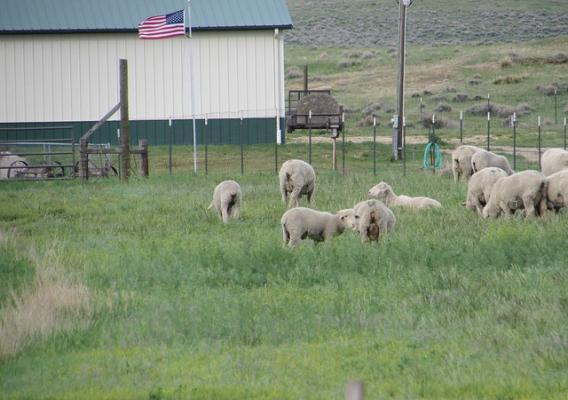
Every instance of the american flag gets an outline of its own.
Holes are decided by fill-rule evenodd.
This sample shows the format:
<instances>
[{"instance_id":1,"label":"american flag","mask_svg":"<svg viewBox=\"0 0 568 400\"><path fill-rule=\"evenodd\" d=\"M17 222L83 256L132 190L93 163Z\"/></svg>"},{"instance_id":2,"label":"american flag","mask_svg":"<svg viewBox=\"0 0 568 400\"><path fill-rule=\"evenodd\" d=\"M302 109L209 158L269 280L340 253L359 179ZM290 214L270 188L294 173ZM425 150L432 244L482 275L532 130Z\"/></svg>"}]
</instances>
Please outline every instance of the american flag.
<instances>
[{"instance_id":1,"label":"american flag","mask_svg":"<svg viewBox=\"0 0 568 400\"><path fill-rule=\"evenodd\" d=\"M180 10L166 15L153 16L146 19L138 25L139 38L144 39L156 39L167 38L181 35L185 35L184 11Z\"/></svg>"}]
</instances>

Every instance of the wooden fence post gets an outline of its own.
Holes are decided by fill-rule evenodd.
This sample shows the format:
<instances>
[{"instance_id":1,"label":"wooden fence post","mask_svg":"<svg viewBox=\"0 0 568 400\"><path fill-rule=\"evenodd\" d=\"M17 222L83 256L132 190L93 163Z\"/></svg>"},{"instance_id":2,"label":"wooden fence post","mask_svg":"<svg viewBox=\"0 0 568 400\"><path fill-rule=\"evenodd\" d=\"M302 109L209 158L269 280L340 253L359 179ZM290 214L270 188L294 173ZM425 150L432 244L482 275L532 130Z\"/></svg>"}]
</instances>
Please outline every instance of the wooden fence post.
<instances>
[{"instance_id":1,"label":"wooden fence post","mask_svg":"<svg viewBox=\"0 0 568 400\"><path fill-rule=\"evenodd\" d=\"M129 115L128 92L128 65L126 59L120 59L120 114L121 148L121 178L124 182L128 181L130 170L130 156L129 133Z\"/></svg>"},{"instance_id":2,"label":"wooden fence post","mask_svg":"<svg viewBox=\"0 0 568 400\"><path fill-rule=\"evenodd\" d=\"M360 381L351 381L347 383L346 392L346 400L364 400L364 386L362 382Z\"/></svg>"},{"instance_id":3,"label":"wooden fence post","mask_svg":"<svg viewBox=\"0 0 568 400\"><path fill-rule=\"evenodd\" d=\"M140 153L140 175L144 177L148 177L149 175L148 151L148 140L146 139L140 139L139 141Z\"/></svg>"},{"instance_id":4,"label":"wooden fence post","mask_svg":"<svg viewBox=\"0 0 568 400\"><path fill-rule=\"evenodd\" d=\"M79 171L81 179L84 183L88 178L88 144L87 139L81 137L80 142L80 156Z\"/></svg>"}]
</instances>

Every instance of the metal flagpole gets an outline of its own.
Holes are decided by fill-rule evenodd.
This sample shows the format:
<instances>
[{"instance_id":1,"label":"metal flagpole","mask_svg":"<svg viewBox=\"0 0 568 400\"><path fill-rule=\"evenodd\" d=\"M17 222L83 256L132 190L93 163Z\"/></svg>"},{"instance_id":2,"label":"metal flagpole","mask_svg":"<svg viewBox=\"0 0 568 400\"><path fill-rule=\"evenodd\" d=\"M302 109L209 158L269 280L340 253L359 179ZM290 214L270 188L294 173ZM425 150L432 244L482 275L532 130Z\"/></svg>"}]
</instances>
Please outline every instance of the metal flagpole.
<instances>
[{"instance_id":1,"label":"metal flagpole","mask_svg":"<svg viewBox=\"0 0 568 400\"><path fill-rule=\"evenodd\" d=\"M194 74L193 51L193 43L194 42L190 41L190 88L191 108L192 118L193 140L193 155L194 173L197 173L197 138L195 114L195 106L194 83ZM191 11L190 7L191 3L191 0L188 0L188 18L189 34L189 38L192 39L192 32Z\"/></svg>"}]
</instances>

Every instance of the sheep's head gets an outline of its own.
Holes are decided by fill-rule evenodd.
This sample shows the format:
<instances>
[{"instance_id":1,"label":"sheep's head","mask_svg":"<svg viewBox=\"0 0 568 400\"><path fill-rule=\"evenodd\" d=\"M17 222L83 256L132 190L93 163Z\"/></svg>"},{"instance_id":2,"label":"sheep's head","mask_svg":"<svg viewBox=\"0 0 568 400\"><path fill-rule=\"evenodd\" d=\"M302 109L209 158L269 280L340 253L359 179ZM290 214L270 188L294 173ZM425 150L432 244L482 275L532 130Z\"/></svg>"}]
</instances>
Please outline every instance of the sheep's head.
<instances>
[{"instance_id":1,"label":"sheep's head","mask_svg":"<svg viewBox=\"0 0 568 400\"><path fill-rule=\"evenodd\" d=\"M483 218L497 218L499 215L499 210L489 206L490 205L488 205L484 207L482 212Z\"/></svg>"},{"instance_id":2,"label":"sheep's head","mask_svg":"<svg viewBox=\"0 0 568 400\"><path fill-rule=\"evenodd\" d=\"M380 183L372 187L368 192L368 197L380 200L385 200L390 192L392 191L392 189L388 184L384 182L380 182Z\"/></svg>"},{"instance_id":3,"label":"sheep's head","mask_svg":"<svg viewBox=\"0 0 568 400\"><path fill-rule=\"evenodd\" d=\"M338 215L340 220L343 225L343 228L346 229L357 230L355 220L355 214L353 209L345 209L338 211L337 214Z\"/></svg>"}]
</instances>

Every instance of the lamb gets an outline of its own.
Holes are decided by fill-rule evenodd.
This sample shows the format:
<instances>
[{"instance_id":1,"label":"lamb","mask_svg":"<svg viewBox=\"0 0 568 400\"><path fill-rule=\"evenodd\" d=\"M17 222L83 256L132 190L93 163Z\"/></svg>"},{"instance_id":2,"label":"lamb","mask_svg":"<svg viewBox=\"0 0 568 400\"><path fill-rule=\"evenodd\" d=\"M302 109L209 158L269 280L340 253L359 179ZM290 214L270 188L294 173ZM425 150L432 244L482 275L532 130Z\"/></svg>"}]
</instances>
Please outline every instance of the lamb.
<instances>
[{"instance_id":1,"label":"lamb","mask_svg":"<svg viewBox=\"0 0 568 400\"><path fill-rule=\"evenodd\" d=\"M551 175L546 178L547 182L546 189L546 201L547 209L558 212L560 209L568 206L568 169L564 169Z\"/></svg>"},{"instance_id":2,"label":"lamb","mask_svg":"<svg viewBox=\"0 0 568 400\"><path fill-rule=\"evenodd\" d=\"M346 228L350 228L351 230L356 231L357 229L355 222L354 214L354 210L355 209L352 208L348 209L344 209L337 211L337 215L339 215L343 220L346 226Z\"/></svg>"},{"instance_id":3,"label":"lamb","mask_svg":"<svg viewBox=\"0 0 568 400\"><path fill-rule=\"evenodd\" d=\"M462 175L466 181L474 174L471 167L471 157L478 151L483 149L475 146L465 145L461 145L455 149L452 153L452 169L455 183L456 181L457 183Z\"/></svg>"},{"instance_id":4,"label":"lamb","mask_svg":"<svg viewBox=\"0 0 568 400\"><path fill-rule=\"evenodd\" d=\"M208 209L214 208L224 223L229 223L229 218L240 219L240 207L242 196L240 185L236 182L232 180L228 180L220 183L214 188L213 199Z\"/></svg>"},{"instance_id":5,"label":"lamb","mask_svg":"<svg viewBox=\"0 0 568 400\"><path fill-rule=\"evenodd\" d=\"M492 167L497 167L505 171L507 175L511 175L515 172L511 168L509 163L506 157L484 150L479 150L473 155L471 159L472 169L474 173L480 171L485 168Z\"/></svg>"},{"instance_id":6,"label":"lamb","mask_svg":"<svg viewBox=\"0 0 568 400\"><path fill-rule=\"evenodd\" d=\"M371 188L368 192L368 197L383 201L388 207L397 206L414 209L442 208L442 206L438 201L427 197L411 197L404 195L396 195L392 189L391 186L384 182L380 182L380 183Z\"/></svg>"},{"instance_id":7,"label":"lamb","mask_svg":"<svg viewBox=\"0 0 568 400\"><path fill-rule=\"evenodd\" d=\"M555 173L564 169L568 168L568 151L561 149L557 148L553 148L545 151L542 156L541 161L542 171L545 176L549 176Z\"/></svg>"},{"instance_id":8,"label":"lamb","mask_svg":"<svg viewBox=\"0 0 568 400\"><path fill-rule=\"evenodd\" d=\"M315 172L311 165L301 160L294 159L284 162L279 172L279 177L280 189L282 197L282 201L290 207L299 207L299 198L303 195L307 196L308 203L310 203L315 187L315 181L316 177Z\"/></svg>"},{"instance_id":9,"label":"lamb","mask_svg":"<svg viewBox=\"0 0 568 400\"><path fill-rule=\"evenodd\" d=\"M362 243L366 243L371 240L378 241L381 236L392 230L396 222L396 218L390 209L382 202L375 199L363 201L354 206L355 227L359 231Z\"/></svg>"},{"instance_id":10,"label":"lamb","mask_svg":"<svg viewBox=\"0 0 568 400\"><path fill-rule=\"evenodd\" d=\"M508 176L506 172L500 168L494 167L485 168L473 174L469 181L465 207L469 209L476 210L480 217L484 208L490 198L491 191L496 181L501 178Z\"/></svg>"},{"instance_id":11,"label":"lamb","mask_svg":"<svg viewBox=\"0 0 568 400\"><path fill-rule=\"evenodd\" d=\"M28 169L26 168L27 164L26 159L16 154L9 152L0 152L0 179L7 179L9 172L11 178L15 177L19 174L26 171Z\"/></svg>"},{"instance_id":12,"label":"lamb","mask_svg":"<svg viewBox=\"0 0 568 400\"><path fill-rule=\"evenodd\" d=\"M544 209L545 204L546 179L543 174L537 171L527 170L497 180L492 189L489 200L483 211L483 218L491 217L495 218L503 214L507 217L514 215L515 211L519 209L524 209L526 217L534 216L541 213Z\"/></svg>"},{"instance_id":13,"label":"lamb","mask_svg":"<svg viewBox=\"0 0 568 400\"><path fill-rule=\"evenodd\" d=\"M341 213L333 214L328 212L324 212L302 207L297 207L289 210L284 213L281 219L282 230L283 234L283 245L293 248L303 239L309 238L317 242L328 240L335 236L342 234L346 228L351 228L351 223L346 213Z\"/></svg>"}]
</instances>

